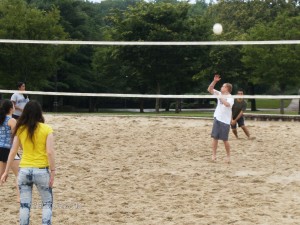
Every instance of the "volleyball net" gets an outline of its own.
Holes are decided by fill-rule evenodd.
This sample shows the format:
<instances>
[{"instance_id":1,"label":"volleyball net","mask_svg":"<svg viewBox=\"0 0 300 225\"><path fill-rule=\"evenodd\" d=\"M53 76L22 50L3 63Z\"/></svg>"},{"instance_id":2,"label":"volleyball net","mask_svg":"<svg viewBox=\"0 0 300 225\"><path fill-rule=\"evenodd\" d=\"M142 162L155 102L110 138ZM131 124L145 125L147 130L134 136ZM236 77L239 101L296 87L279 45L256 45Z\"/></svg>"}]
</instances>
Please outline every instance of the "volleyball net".
<instances>
[{"instance_id":1,"label":"volleyball net","mask_svg":"<svg viewBox=\"0 0 300 225\"><path fill-rule=\"evenodd\" d=\"M222 72L224 65L222 66L224 55L217 55L226 48L249 46L265 47L272 46L296 46L295 51L299 51L300 40L277 40L255 41L195 41L189 42L185 41L181 42L157 41L158 42L146 41L79 41L57 40L24 40L0 39L0 44L11 45L52 45L56 46L63 45L76 45L83 46L88 45L96 48L117 47L126 49L122 53L124 58L130 54L137 53L135 47L139 49L138 54L150 55L149 60L153 53L153 58L158 57L162 54L161 58L155 61L159 64L154 66L149 65L149 72L144 69L149 77L160 69L164 70L164 73L170 73L167 78L162 79L161 83L172 83L172 73L179 80L171 87L161 84L166 88L161 92L165 94L152 94L156 92L155 87L149 88L142 91L138 88L138 84L128 92L119 90L118 93L107 91L109 88L104 92L94 90L93 93L66 92L66 91L26 91L23 93L40 97L53 96L50 101L54 101L54 105L58 104L59 98L67 97L82 98L86 99L89 98L97 98L101 102L103 98L107 101L114 101L118 99L123 102L127 100L139 101L141 99L146 99L154 101L161 99L164 101L172 102L180 100L181 102L188 101L204 101L209 102L218 97L209 94L206 90L213 78L214 73L221 73L222 80L220 83L228 82L226 76L226 71L224 68L225 73L224 80ZM175 94L180 87L181 82L185 82L184 74L180 73L188 67L192 67L193 60L197 51L202 54L206 54L202 48L213 48L208 57L214 54L216 60L211 61L216 66L203 71L197 82L202 86L199 91L194 87L190 90L185 87L184 91L180 91L181 94ZM244 96L235 95L238 86L234 86L234 90L232 93L232 98L242 98L250 100L295 100L300 100L300 96L298 91L300 87L297 87L297 83L294 83L296 89L287 95L261 94L255 94L251 95L246 92ZM14 93L18 90L0 89L0 93L6 95ZM170 62L164 59L175 57L173 54L178 50L181 55L175 60ZM125 79L133 73L137 73L137 70L127 70L128 76L123 74L119 77ZM189 61L185 66L186 68L176 66L180 64L180 60L185 61ZM125 87L135 78L131 77L130 81L127 80L123 87ZM194 55L190 58L191 48ZM232 75L231 82L232 84L235 78ZM275 91L269 91L269 93L280 93ZM275 81L270 78L266 77L271 82ZM285 82L282 78L277 82ZM129 105L125 103L122 107L126 107ZM138 60L137 56L131 60ZM136 66L138 63L131 65L132 67ZM144 61L139 64L148 63ZM216 89L220 88L219 83ZM127 47L132 49L128 51ZM139 104L136 104L137 109ZM152 108L156 107L153 104ZM143 57L143 55L138 56Z\"/></svg>"},{"instance_id":2,"label":"volleyball net","mask_svg":"<svg viewBox=\"0 0 300 225\"><path fill-rule=\"evenodd\" d=\"M199 95L195 94L191 95L190 94L180 95L174 95L152 94L129 94L107 93L86 93L64 92L55 92L33 91L23 91L21 92L25 94L47 96L59 96L88 97L92 97L115 98L144 98L157 99L155 98L164 99L212 99L221 98L225 96L208 95L203 94ZM230 97L234 98L255 99L276 99L283 100L300 99L300 95L242 95L244 96L238 95L231 95ZM0 93L7 94L12 94L21 91L15 90L1 90L0 88Z\"/></svg>"}]
</instances>

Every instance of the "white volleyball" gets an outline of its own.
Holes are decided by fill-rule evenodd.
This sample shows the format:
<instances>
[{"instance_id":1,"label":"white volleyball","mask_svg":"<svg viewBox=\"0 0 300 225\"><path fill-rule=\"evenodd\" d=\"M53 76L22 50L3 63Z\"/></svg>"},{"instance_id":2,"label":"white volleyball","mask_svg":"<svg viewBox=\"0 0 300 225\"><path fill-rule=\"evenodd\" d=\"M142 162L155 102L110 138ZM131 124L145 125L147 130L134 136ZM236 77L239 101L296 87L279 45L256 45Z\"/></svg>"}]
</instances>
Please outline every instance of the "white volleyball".
<instances>
[{"instance_id":1,"label":"white volleyball","mask_svg":"<svg viewBox=\"0 0 300 225\"><path fill-rule=\"evenodd\" d=\"M213 30L214 34L219 35L222 33L223 29L222 25L220 23L216 23L215 25L214 23Z\"/></svg>"}]
</instances>

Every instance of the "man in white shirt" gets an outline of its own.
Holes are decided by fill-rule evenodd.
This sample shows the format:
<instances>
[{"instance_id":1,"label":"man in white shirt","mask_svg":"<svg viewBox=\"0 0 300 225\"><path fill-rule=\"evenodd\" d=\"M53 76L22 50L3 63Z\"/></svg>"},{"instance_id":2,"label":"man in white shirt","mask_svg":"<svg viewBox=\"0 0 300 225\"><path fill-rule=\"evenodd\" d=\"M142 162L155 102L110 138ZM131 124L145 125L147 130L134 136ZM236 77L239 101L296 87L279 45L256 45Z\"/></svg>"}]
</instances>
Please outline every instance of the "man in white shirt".
<instances>
[{"instance_id":1,"label":"man in white shirt","mask_svg":"<svg viewBox=\"0 0 300 225\"><path fill-rule=\"evenodd\" d=\"M214 79L207 89L209 92L217 97L217 106L214 113L214 121L211 136L213 138L212 145L212 159L215 163L216 159L216 153L218 144L218 140L223 140L227 155L226 162L230 164L230 146L228 140L232 115L232 107L234 103L234 99L231 97L232 85L229 83L224 83L220 91L215 90L214 87L217 82L221 80L220 75L216 74L214 77Z\"/></svg>"}]
</instances>

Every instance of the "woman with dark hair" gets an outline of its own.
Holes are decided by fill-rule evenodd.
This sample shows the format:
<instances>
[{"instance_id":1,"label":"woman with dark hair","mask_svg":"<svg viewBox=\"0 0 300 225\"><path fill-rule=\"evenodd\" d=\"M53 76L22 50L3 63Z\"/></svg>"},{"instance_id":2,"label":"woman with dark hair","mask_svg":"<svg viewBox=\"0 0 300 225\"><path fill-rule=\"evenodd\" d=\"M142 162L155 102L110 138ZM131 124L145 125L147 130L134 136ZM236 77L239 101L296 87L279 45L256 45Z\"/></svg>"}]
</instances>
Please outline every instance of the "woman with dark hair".
<instances>
[{"instance_id":1,"label":"woman with dark hair","mask_svg":"<svg viewBox=\"0 0 300 225\"><path fill-rule=\"evenodd\" d=\"M29 225L30 211L32 203L32 191L33 183L37 188L42 201L43 210L42 215L42 224L52 224L52 212L53 200L52 187L54 182L55 170L54 143L53 130L49 125L45 124L41 106L37 101L29 101L24 108L22 113L17 122L13 135L13 144L8 159L5 171L1 178L1 183L4 183L7 179L9 169L20 146L22 146L23 154L21 159L18 177L18 181L20 193L20 225Z\"/></svg>"},{"instance_id":2,"label":"woman with dark hair","mask_svg":"<svg viewBox=\"0 0 300 225\"><path fill-rule=\"evenodd\" d=\"M18 119L20 116L25 106L29 100L28 95L21 93L25 91L25 83L23 82L19 82L17 83L17 87L19 91L19 92L14 93L11 97L11 101L12 101L15 107L15 111L12 116L14 117L12 118Z\"/></svg>"},{"instance_id":3,"label":"woman with dark hair","mask_svg":"<svg viewBox=\"0 0 300 225\"><path fill-rule=\"evenodd\" d=\"M12 143L12 139L11 136L16 124L16 119L12 118L12 114L14 110L14 106L12 102L9 100L4 99L6 100L2 100L0 107L0 178L4 172L8 158ZM18 157L13 161L12 166L12 170L16 177L18 176L19 162L19 157ZM19 203L20 199L19 194L18 184L16 185L17 195L17 200Z\"/></svg>"}]
</instances>

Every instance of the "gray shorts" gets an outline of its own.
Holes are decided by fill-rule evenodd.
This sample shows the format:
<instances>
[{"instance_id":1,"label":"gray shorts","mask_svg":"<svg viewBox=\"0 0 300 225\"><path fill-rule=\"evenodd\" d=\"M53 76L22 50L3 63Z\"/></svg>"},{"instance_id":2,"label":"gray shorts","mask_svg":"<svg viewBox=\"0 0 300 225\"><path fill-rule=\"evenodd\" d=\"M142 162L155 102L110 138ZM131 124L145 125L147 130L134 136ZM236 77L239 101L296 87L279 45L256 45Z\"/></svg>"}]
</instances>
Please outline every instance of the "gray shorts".
<instances>
[{"instance_id":1,"label":"gray shorts","mask_svg":"<svg viewBox=\"0 0 300 225\"><path fill-rule=\"evenodd\" d=\"M216 119L214 119L213 127L212 130L211 137L218 140L228 141L228 138L230 129L230 125L219 121Z\"/></svg>"}]
</instances>

